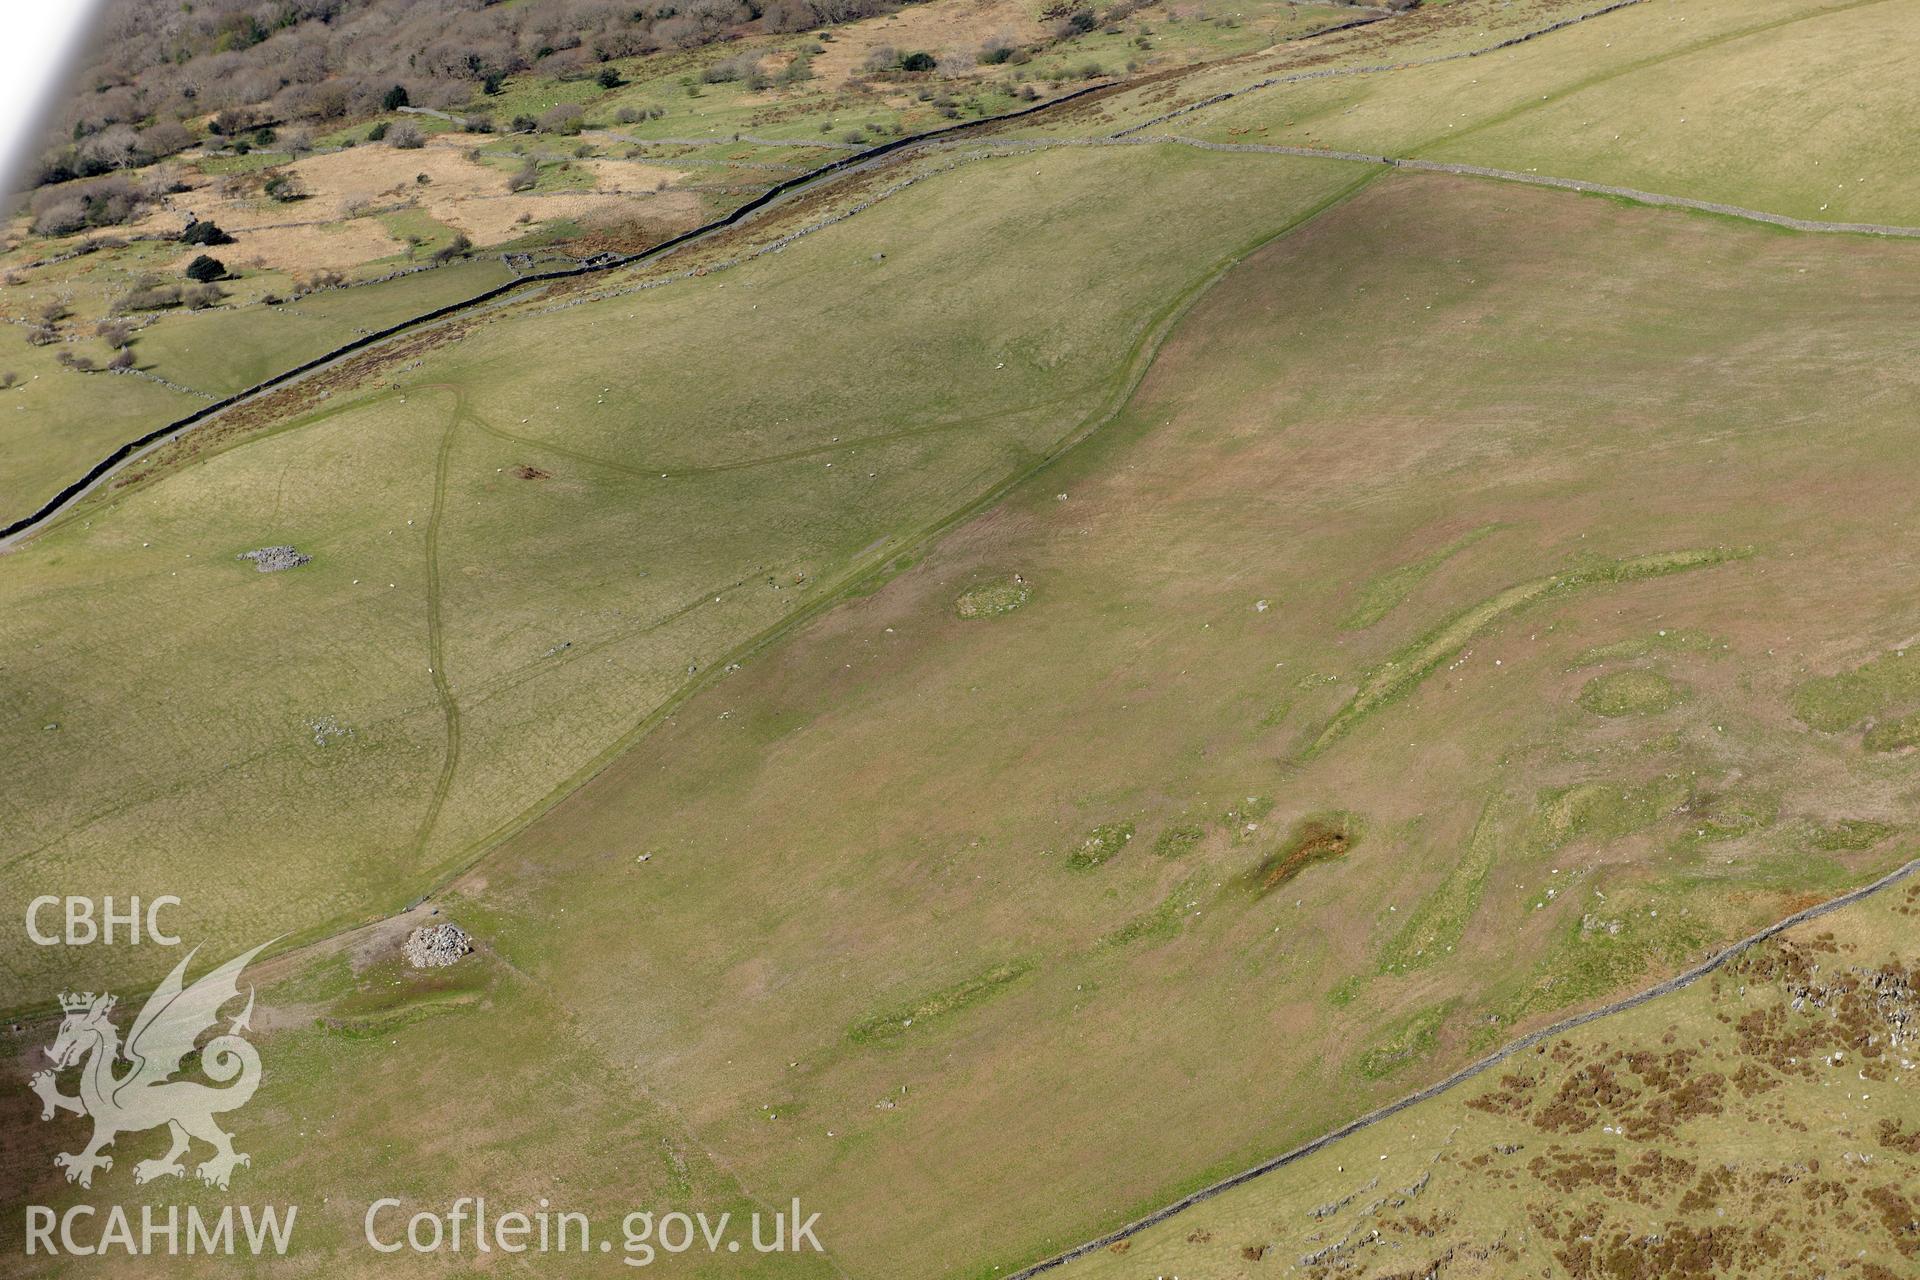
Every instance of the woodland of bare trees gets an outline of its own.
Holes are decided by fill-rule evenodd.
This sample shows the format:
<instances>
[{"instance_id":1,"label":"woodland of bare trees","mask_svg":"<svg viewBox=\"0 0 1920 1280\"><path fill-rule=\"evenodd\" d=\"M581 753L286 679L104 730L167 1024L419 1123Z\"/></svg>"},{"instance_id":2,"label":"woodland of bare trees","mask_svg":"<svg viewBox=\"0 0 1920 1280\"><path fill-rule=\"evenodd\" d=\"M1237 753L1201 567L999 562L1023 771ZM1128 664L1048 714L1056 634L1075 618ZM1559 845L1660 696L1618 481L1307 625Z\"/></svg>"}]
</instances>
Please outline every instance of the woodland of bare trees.
<instances>
[{"instance_id":1,"label":"woodland of bare trees","mask_svg":"<svg viewBox=\"0 0 1920 1280\"><path fill-rule=\"evenodd\" d=\"M446 109L498 90L506 77L530 72L560 78L595 76L605 62L666 49L685 49L736 36L748 29L795 31L891 11L901 0L551 0L513 5L477 0L113 0L106 8L36 166L25 176L28 187L115 174L179 151L205 133L234 136L264 127L294 124L320 129L376 113L396 95L410 105Z\"/></svg>"}]
</instances>

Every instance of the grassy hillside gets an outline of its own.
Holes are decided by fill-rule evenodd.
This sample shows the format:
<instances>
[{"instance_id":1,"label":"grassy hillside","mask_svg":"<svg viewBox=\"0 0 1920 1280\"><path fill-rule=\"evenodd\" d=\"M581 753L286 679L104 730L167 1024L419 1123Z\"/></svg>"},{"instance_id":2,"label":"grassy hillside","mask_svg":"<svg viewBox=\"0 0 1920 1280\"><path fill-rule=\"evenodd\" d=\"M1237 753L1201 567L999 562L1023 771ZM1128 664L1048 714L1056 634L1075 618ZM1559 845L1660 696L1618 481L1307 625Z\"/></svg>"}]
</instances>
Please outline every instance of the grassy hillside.
<instances>
[{"instance_id":1,"label":"grassy hillside","mask_svg":"<svg viewBox=\"0 0 1920 1280\"><path fill-rule=\"evenodd\" d=\"M1920 183L1910 162L1914 88L1892 69L1910 56L1915 33L1905 0L1643 0L1617 9L1594 0L1531 0L1503 7L1464 3L1221 66L1103 104L1101 121L1121 129L1270 79L1280 82L1147 128L1217 141L1308 146L1444 160L1584 179L1823 220L1920 225ZM1540 38L1500 48L1518 36L1598 13Z\"/></svg>"},{"instance_id":2,"label":"grassy hillside","mask_svg":"<svg viewBox=\"0 0 1920 1280\"><path fill-rule=\"evenodd\" d=\"M12 858L3 874L23 892L57 865L76 890L156 893L236 867L273 867L277 894L243 881L195 895L193 928L298 931L394 908L470 857L488 837L590 771L687 687L731 660L1111 410L1136 376L1170 307L1229 258L1353 183L1346 166L1302 160L1257 164L1172 152L933 161L926 178L854 218L719 274L555 309L537 304L500 314L371 385L340 392L286 425L117 493L6 559L0 629L20 664L7 686L6 754L17 763L0 812ZM316 557L297 573L264 577L237 554L285 542ZM1183 208L1183 235L1160 234L1167 208ZM1093 198L1118 179L1132 199ZM25 951L23 977L53 960Z\"/></svg>"},{"instance_id":3,"label":"grassy hillside","mask_svg":"<svg viewBox=\"0 0 1920 1280\"><path fill-rule=\"evenodd\" d=\"M291 938L270 993L275 1086L246 1195L314 1202L321 1265L353 1265L354 1206L391 1191L445 1200L451 1168L477 1164L514 1194L709 1207L806 1199L832 1254L767 1274L1002 1276L1336 1126L1564 1014L1648 985L1714 948L1912 857L1910 752L1920 710L1906 488L1918 247L1370 163L1189 146L1190 140L1347 147L1649 186L1781 212L1919 222L1898 171L1821 202L1812 148L1714 166L1851 94L1888 94L1858 146L1897 152L1900 81L1825 76L1861 24L1898 4L1648 0L1484 56L1452 58L1590 11L1562 0L1460 0L1307 44L1251 51L857 174L666 262L555 287L415 337L177 442L0 562L0 883L10 895L182 892L176 923L193 938ZM1480 1147L1435 1145L1430 1120L1379 1131L1383 1195L1431 1173L1432 1222L1316 1164L1335 1221L1296 1222L1303 1183L1264 1180L1087 1267L1232 1277L1366 1235L1365 1265L1387 1275L1455 1245L1459 1265L1765 1269L1834 1223L1889 1268L1902 1238L1857 1207L1668 1254L1621 1234L1753 1213L1768 1183L1710 1174L1756 1142L1776 1096L1806 1107L1840 1076L1746 1074L1726 981L1564 1047L1495 1112L1438 1099ZM1635 1125L1630 1156L1551 1110L1561 1084L1668 1030L1708 1042L1663 1078L1639 1068L1604 1123ZM6 1008L38 1007L53 985L140 987L171 957L126 952L55 956L15 940ZM424 895L477 932L482 953L450 980L401 970L385 918ZM142 339L212 384L259 367L243 312L203 312ZM781 138L677 142L671 118L592 120L689 175L781 163ZM4 1166L13 1198L62 1196L31 1125ZM359 324L375 286L308 297L294 309L313 335ZM1834 945L1879 964L1905 899L1856 912ZM1605 96L1638 148L1583 148L1591 94ZM236 556L284 542L314 560L271 576ZM1605 1186L1648 1161L1652 1202L1626 1211ZM1683 1069L1733 1081L1706 1105L1661 1083ZM1826 1171L1820 1194L1879 1195L1882 1173ZM635 111L654 90L639 80L578 101ZM1471 1157L1522 1141L1539 1168ZM1178 116L1214 93L1299 75ZM58 371L69 384L160 384Z\"/></svg>"},{"instance_id":4,"label":"grassy hillside","mask_svg":"<svg viewBox=\"0 0 1920 1280\"><path fill-rule=\"evenodd\" d=\"M493 1043L489 1018L562 1016L755 1196L803 1193L824 1213L836 1262L852 1274L893 1274L938 1255L944 1274L972 1274L1049 1253L1412 1088L1557 1012L1632 986L1905 855L1898 762L1860 746L1861 722L1906 708L1902 668L1860 664L1898 644L1896 417L1863 389L1908 295L1895 246L1801 237L1557 194L1410 175L1379 182L1259 253L1198 301L1119 420L885 584L700 694L441 901L542 992L540 1013L511 985L427 1020L395 1069L334 1102L335 1074L291 1075L258 1146L320 1111L387 1127L396 1153L379 1178L328 1155L259 1174L256 1193L370 1198L397 1177L435 1194L411 1150L435 1122L408 1104L427 1043ZM251 453L326 448L327 433L429 406L377 469L486 476L521 459L425 381L162 479L94 515L94 530L154 510L171 485L202 485ZM526 675L470 676L489 650L453 641L472 621L471 555L447 556L470 500L438 503L443 672L467 753L486 764L488 696ZM364 822L373 767L346 782L372 732L354 727L308 757L347 760L328 799ZM359 546L300 537L320 558L280 578L236 566L235 589L304 590ZM313 1011L348 1021L395 981L377 966L333 978ZM445 709L422 671L418 777L445 777ZM1388 665L1438 650L1442 660L1354 716ZM238 883L227 931L264 930L274 905ZM604 1183L588 1164L553 1177L586 1199ZM393 846L419 835L419 810L394 804ZM1786 359L1809 330L1828 336L1818 362ZM297 1065L312 1051L290 1030L268 1049ZM382 598L351 615L360 628L400 617ZM1399 601L1353 628L1387 576ZM581 483L570 459L523 486ZM1684 365L1691 379L1640 381L1647 363ZM552 1047L532 1045L517 1060L545 1079ZM438 822L459 822L458 766ZM280 651L310 691L315 659ZM301 863L280 853L274 879L295 886ZM80 531L37 544L82 556ZM1559 235L1586 246L1578 260L1550 252ZM763 262L788 267L819 235ZM1809 432L1838 411L1848 432Z\"/></svg>"},{"instance_id":5,"label":"grassy hillside","mask_svg":"<svg viewBox=\"0 0 1920 1280\"><path fill-rule=\"evenodd\" d=\"M462 908L612 1042L655 1043L646 1071L753 1184L810 1186L842 1226L841 1255L855 1274L889 1274L930 1253L965 1275L1052 1251L1406 1090L1554 1013L1635 985L1906 855L1898 766L1796 716L1795 687L1903 642L1902 586L1883 549L1902 500L1887 478L1902 428L1869 388L1892 369L1888 317L1915 304L1902 247L1797 237L1593 200L1429 176L1381 181L1243 264L1194 308L1122 419L890 584L700 697L491 861ZM1454 551L1370 627L1342 627L1374 579L1445 547ZM959 602L996 583L1025 589L1017 609L966 618Z\"/></svg>"}]
</instances>

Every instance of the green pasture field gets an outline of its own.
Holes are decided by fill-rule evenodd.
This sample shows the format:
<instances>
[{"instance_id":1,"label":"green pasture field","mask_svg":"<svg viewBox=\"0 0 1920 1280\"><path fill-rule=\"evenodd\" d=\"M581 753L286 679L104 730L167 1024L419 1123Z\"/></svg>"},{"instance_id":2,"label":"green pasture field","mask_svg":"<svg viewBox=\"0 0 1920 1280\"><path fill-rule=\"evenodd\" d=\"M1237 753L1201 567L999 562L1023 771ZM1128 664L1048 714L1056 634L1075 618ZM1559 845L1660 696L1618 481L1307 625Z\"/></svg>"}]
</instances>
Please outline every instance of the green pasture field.
<instances>
[{"instance_id":1,"label":"green pasture field","mask_svg":"<svg viewBox=\"0 0 1920 1280\"><path fill-rule=\"evenodd\" d=\"M1439 140L1420 152L1433 158L1554 174L1569 173L1597 182L1706 199L1817 220L1920 225L1920 145L1903 123L1920 107L1920 92L1900 70L1920 54L1920 29L1904 0L1827 0L1789 5L1656 3L1645 14L1629 9L1561 42L1539 42L1538 69L1564 80L1537 106L1530 100L1477 121L1470 134ZM1606 56L1651 47L1662 51L1608 66ZM1579 64L1591 70L1581 78L1567 73Z\"/></svg>"},{"instance_id":2,"label":"green pasture field","mask_svg":"<svg viewBox=\"0 0 1920 1280\"><path fill-rule=\"evenodd\" d=\"M83 375L61 367L53 357L63 346L32 347L21 326L0 326L0 374L13 373L18 383L12 390L0 391L0 519L8 520L29 513L129 437L139 435L146 427L189 413L203 401L148 380L104 373ZM77 347L103 365L113 354L94 341Z\"/></svg>"},{"instance_id":3,"label":"green pasture field","mask_svg":"<svg viewBox=\"0 0 1920 1280\"><path fill-rule=\"evenodd\" d=\"M1496 42L1603 6L1566 0L1537 0L1505 7L1463 4L1204 70L1181 79L1178 89L1116 100L1106 114L1120 127L1215 92L1287 75L1313 77L1246 94L1152 128L1215 141L1281 144L1424 158L1594 181L1819 220L1920 225L1920 171L1912 162L1913 86L1896 68L1911 62L1920 36L1900 0L1646 0L1533 41L1482 55L1371 73L1314 77L1329 67L1398 66Z\"/></svg>"},{"instance_id":4,"label":"green pasture field","mask_svg":"<svg viewBox=\"0 0 1920 1280\"><path fill-rule=\"evenodd\" d=\"M1382 55L1375 63L1357 46L1331 65L1349 68L1412 64L1282 83L1184 117L1179 128L1204 136L1259 134L1258 140L1413 154L1462 142L1500 118L1530 118L1646 67L1687 65L1707 51L1729 48L1851 11L1863 0L1766 0L1741 4L1723 0L1644 0L1509 48L1494 49L1500 42L1604 8L1602 4L1536 0L1501 11L1480 3L1435 13L1424 21L1435 29L1422 41L1420 23L1337 36ZM1640 100L1630 114L1614 111L1614 133L1639 123L1652 134L1677 133L1680 114L1696 125L1692 111L1663 114L1671 103ZM1274 67L1278 74L1319 69L1311 65ZM1808 92L1829 92L1809 77ZM1750 104L1747 119L1765 115ZM1479 57L1448 57L1479 50Z\"/></svg>"},{"instance_id":5,"label":"green pasture field","mask_svg":"<svg viewBox=\"0 0 1920 1280\"><path fill-rule=\"evenodd\" d=\"M0 419L0 518L11 519L28 513L121 444L201 406L368 332L471 295L511 278L497 256L489 255L377 283L315 293L288 303L171 311L137 330L132 346L140 374L77 373L58 367L52 356L62 346L31 347L17 325L0 335L0 370L19 373L23 389L0 394L10 418ZM103 366L114 353L102 341L84 340L76 347ZM91 333L91 324L78 326L82 336Z\"/></svg>"},{"instance_id":6,"label":"green pasture field","mask_svg":"<svg viewBox=\"0 0 1920 1280\"><path fill-rule=\"evenodd\" d=\"M50 876L103 891L227 879L224 868L272 866L279 902L265 909L251 874L196 894L195 929L300 932L392 910L600 763L676 695L1002 483L1124 396L1168 307L1229 259L1351 185L1349 167L1307 160L1245 166L1223 158L1172 152L978 159L899 192L861 215L730 271L573 307L530 303L494 317L375 387L330 398L284 428L105 497L6 559L6 650L29 656L6 686L11 782L0 805L10 884L22 890ZM263 576L236 554L287 541L316 557L299 571ZM1168 202L1187 210L1182 235L1163 233ZM1139 193L1128 200L1090 198L1117 180ZM70 641L82 595L87 641Z\"/></svg>"}]
</instances>

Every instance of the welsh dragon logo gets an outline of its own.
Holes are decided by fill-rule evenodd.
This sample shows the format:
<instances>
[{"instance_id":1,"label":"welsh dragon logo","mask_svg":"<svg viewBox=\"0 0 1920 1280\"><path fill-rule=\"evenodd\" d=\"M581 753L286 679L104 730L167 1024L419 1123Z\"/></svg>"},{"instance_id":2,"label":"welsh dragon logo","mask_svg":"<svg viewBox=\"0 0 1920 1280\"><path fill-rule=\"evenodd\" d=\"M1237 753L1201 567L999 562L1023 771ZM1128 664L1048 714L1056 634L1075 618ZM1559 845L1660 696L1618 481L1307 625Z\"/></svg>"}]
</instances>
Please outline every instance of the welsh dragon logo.
<instances>
[{"instance_id":1,"label":"welsh dragon logo","mask_svg":"<svg viewBox=\"0 0 1920 1280\"><path fill-rule=\"evenodd\" d=\"M55 1155L68 1180L89 1188L95 1170L111 1170L113 1160L103 1152L119 1135L167 1126L172 1144L163 1156L138 1162L133 1169L137 1184L186 1173L181 1160L196 1139L214 1147L214 1154L195 1169L201 1181L225 1190L235 1166L251 1163L213 1119L248 1103L262 1078L258 1051L239 1034L249 1028L254 1001L249 987L245 1009L220 1033L199 1047L201 1071L221 1088L191 1080L173 1080L203 1032L218 1024L220 1008L239 996L237 978L265 943L185 986L183 978L197 948L187 954L149 998L134 1021L123 1045L110 1016L117 999L110 994L61 994L64 1017L55 1041L46 1051L56 1065L31 1077L30 1086L43 1102L42 1120L52 1120L59 1111L70 1111L93 1119L93 1137L81 1152ZM78 1097L60 1094L55 1073L81 1063Z\"/></svg>"}]
</instances>

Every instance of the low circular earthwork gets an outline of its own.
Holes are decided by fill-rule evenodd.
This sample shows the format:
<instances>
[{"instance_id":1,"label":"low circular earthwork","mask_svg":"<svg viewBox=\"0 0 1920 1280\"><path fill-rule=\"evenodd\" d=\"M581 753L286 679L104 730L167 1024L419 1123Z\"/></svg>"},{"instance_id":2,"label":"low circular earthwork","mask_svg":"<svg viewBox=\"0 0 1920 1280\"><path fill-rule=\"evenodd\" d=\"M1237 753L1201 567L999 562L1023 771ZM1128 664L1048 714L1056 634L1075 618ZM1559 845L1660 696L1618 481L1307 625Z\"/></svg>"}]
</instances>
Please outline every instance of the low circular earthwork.
<instances>
[{"instance_id":1,"label":"low circular earthwork","mask_svg":"<svg viewBox=\"0 0 1920 1280\"><path fill-rule=\"evenodd\" d=\"M974 587L961 594L956 602L956 611L962 619L982 619L1003 616L1022 608L1031 599L1031 589L1018 574L1009 580L998 581Z\"/></svg>"},{"instance_id":2,"label":"low circular earthwork","mask_svg":"<svg viewBox=\"0 0 1920 1280\"><path fill-rule=\"evenodd\" d=\"M1610 718L1653 714L1667 710L1684 700L1685 691L1661 672L1643 668L1634 668L1596 676L1587 682L1578 697L1579 704L1590 712Z\"/></svg>"}]
</instances>

